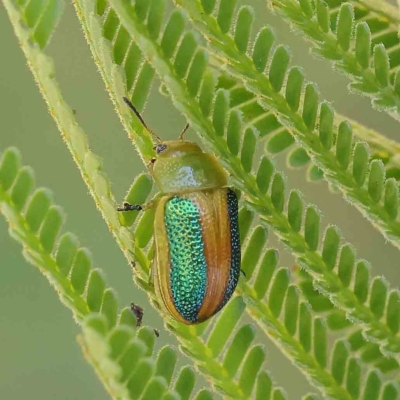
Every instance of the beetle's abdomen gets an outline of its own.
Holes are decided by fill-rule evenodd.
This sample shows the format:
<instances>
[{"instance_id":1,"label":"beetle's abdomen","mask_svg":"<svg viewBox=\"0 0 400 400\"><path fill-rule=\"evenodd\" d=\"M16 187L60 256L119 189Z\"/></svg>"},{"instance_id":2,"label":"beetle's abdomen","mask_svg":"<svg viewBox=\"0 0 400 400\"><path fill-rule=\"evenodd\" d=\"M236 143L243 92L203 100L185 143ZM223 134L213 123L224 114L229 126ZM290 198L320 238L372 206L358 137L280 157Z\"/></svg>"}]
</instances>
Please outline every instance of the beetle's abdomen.
<instances>
[{"instance_id":1,"label":"beetle's abdomen","mask_svg":"<svg viewBox=\"0 0 400 400\"><path fill-rule=\"evenodd\" d=\"M163 197L157 207L155 222L156 242L156 256L154 268L154 280L156 289L169 313L177 319L186 323L195 323L203 321L210 317L222 308L233 294L239 278L240 270L240 243L238 221L238 205L236 195L232 190L225 188L194 192L170 197Z\"/></svg>"}]
</instances>

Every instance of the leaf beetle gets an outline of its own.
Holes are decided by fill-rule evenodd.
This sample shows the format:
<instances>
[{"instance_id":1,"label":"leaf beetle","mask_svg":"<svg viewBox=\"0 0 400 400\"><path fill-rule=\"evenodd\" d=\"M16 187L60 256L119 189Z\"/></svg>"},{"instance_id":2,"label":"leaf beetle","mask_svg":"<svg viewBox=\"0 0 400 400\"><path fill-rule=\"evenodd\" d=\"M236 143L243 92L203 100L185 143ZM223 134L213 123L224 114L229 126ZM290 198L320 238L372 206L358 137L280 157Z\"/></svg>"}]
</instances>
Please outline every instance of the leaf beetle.
<instances>
[{"instance_id":1,"label":"leaf beetle","mask_svg":"<svg viewBox=\"0 0 400 400\"><path fill-rule=\"evenodd\" d=\"M214 155L202 151L196 143L184 140L183 136L190 125L186 125L178 140L164 141L158 138L155 146L156 156L150 164L150 172L162 195L155 203L154 236L155 253L151 272L156 294L167 312L175 319L186 324L195 324L205 321L223 308L234 292L239 279L241 259L241 250L238 217L238 200L234 191L228 187L227 175ZM154 135L130 101L124 97L124 100L148 131ZM118 211L142 210L145 206L125 203Z\"/></svg>"}]
</instances>

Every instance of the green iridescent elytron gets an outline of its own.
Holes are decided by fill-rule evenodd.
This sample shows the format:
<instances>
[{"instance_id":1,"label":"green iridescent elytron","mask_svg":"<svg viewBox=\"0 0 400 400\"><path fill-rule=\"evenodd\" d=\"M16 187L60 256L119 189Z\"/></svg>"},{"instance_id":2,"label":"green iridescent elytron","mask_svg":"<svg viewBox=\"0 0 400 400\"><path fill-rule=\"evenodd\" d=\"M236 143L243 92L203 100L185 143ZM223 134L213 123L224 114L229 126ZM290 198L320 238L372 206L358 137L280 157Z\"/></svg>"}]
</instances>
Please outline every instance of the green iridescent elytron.
<instances>
[{"instance_id":1,"label":"green iridescent elytron","mask_svg":"<svg viewBox=\"0 0 400 400\"><path fill-rule=\"evenodd\" d=\"M177 320L187 324L192 324L204 321L219 311L231 297L237 285L240 273L241 251L238 221L238 201L235 192L227 187L227 178L225 172L212 154L203 152L197 144L182 139L187 126L178 140L162 142L158 137L155 149L158 157L151 159L150 171L163 196L157 200L154 224L155 253L152 269L152 276L156 292L167 312ZM125 204L119 211L140 210L145 206ZM124 99L147 129L146 125L134 107L128 100Z\"/></svg>"},{"instance_id":2,"label":"green iridescent elytron","mask_svg":"<svg viewBox=\"0 0 400 400\"><path fill-rule=\"evenodd\" d=\"M207 287L207 264L204 252L204 244L202 240L202 231L200 215L199 211L196 206L191 200L175 196L168 201L165 206L165 211L164 220L166 227L170 251L170 260L171 266L170 285L175 306L181 315L188 321L196 321L198 310L200 309Z\"/></svg>"}]
</instances>

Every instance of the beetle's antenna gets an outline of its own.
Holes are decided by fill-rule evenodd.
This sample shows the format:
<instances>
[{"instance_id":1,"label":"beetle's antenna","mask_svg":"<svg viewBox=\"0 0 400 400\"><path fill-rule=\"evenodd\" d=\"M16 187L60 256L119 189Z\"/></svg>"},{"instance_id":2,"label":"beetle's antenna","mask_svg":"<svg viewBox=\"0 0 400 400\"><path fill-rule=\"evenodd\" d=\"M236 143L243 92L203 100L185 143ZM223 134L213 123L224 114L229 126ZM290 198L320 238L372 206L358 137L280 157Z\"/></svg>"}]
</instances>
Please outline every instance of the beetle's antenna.
<instances>
[{"instance_id":1,"label":"beetle's antenna","mask_svg":"<svg viewBox=\"0 0 400 400\"><path fill-rule=\"evenodd\" d=\"M184 135L188 129L189 128L189 124L188 122L179 136L179 140L183 140Z\"/></svg>"},{"instance_id":2,"label":"beetle's antenna","mask_svg":"<svg viewBox=\"0 0 400 400\"><path fill-rule=\"evenodd\" d=\"M147 125L142 117L138 111L128 98L124 97L123 98L124 101L128 106L134 113L140 121L146 130L155 138L157 142L162 143L162 141Z\"/></svg>"}]
</instances>

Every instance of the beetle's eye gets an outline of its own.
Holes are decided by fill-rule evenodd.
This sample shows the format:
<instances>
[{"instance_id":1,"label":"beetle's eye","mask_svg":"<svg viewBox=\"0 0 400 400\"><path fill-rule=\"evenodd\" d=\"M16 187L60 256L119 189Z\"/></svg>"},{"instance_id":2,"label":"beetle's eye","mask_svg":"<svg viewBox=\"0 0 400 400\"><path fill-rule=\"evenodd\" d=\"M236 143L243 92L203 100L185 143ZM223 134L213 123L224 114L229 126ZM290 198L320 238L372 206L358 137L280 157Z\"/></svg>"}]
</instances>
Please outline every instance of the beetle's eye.
<instances>
[{"instance_id":1,"label":"beetle's eye","mask_svg":"<svg viewBox=\"0 0 400 400\"><path fill-rule=\"evenodd\" d=\"M160 143L162 144L158 144L155 149L157 154L159 154L163 152L167 147L166 144Z\"/></svg>"}]
</instances>

